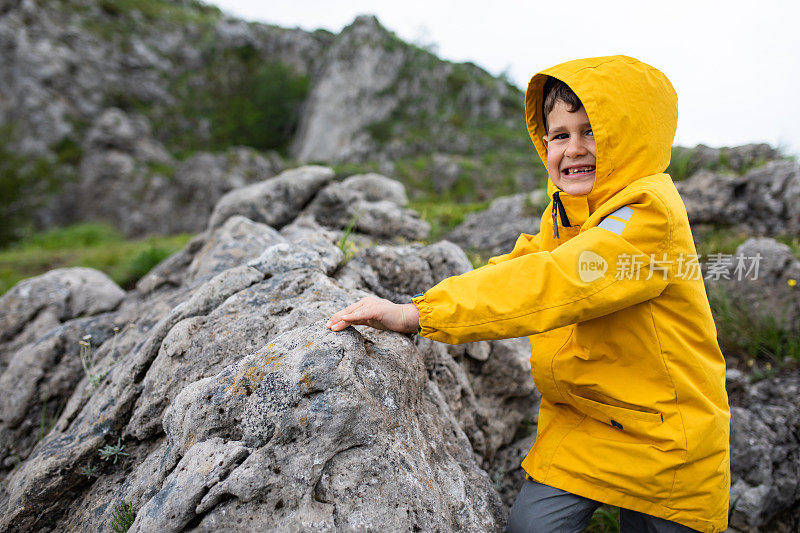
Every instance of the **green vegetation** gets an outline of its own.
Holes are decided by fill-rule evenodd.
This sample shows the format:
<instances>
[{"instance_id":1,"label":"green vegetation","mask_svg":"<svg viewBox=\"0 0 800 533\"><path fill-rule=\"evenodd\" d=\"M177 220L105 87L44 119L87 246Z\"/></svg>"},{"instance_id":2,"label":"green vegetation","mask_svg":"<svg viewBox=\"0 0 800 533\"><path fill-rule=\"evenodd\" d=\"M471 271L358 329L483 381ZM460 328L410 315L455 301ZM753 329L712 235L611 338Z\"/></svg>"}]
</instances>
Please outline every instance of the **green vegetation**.
<instances>
[{"instance_id":1,"label":"green vegetation","mask_svg":"<svg viewBox=\"0 0 800 533\"><path fill-rule=\"evenodd\" d=\"M788 361L800 362L800 336L789 328L785 320L780 320L768 314L754 314L750 306L744 304L739 297L730 293L719 287L712 286L709 290L709 299L717 326L719 341L726 353L741 356L748 367L756 371L767 372L783 365ZM795 286L788 285L785 290L797 290Z\"/></svg>"},{"instance_id":2,"label":"green vegetation","mask_svg":"<svg viewBox=\"0 0 800 533\"><path fill-rule=\"evenodd\" d=\"M701 233L696 244L696 249L701 261L713 254L734 254L737 248L753 235L724 226L717 226ZM789 235L776 235L774 239L788 246L796 258L800 259L800 238Z\"/></svg>"},{"instance_id":3,"label":"green vegetation","mask_svg":"<svg viewBox=\"0 0 800 533\"><path fill-rule=\"evenodd\" d=\"M356 213L352 218L348 225L344 230L342 235L337 245L343 254L343 258L342 262L345 263L349 261L358 251L354 243L348 241L349 236L353 231L360 217L361 213Z\"/></svg>"},{"instance_id":4,"label":"green vegetation","mask_svg":"<svg viewBox=\"0 0 800 533\"><path fill-rule=\"evenodd\" d=\"M96 372L93 370L94 364L94 358L91 341L91 335L85 335L79 343L80 347L79 355L83 369L91 385L95 387L99 386L103 378L107 375L108 371L104 372Z\"/></svg>"},{"instance_id":5,"label":"green vegetation","mask_svg":"<svg viewBox=\"0 0 800 533\"><path fill-rule=\"evenodd\" d=\"M13 145L16 139L12 126L0 126L0 218L3 222L0 226L0 247L16 240L32 225L31 212L45 202L47 198L58 191L62 183L75 179L75 166L83 155L80 147L70 138L66 137L51 147L54 157L33 157L19 153Z\"/></svg>"},{"instance_id":6,"label":"green vegetation","mask_svg":"<svg viewBox=\"0 0 800 533\"><path fill-rule=\"evenodd\" d=\"M702 262L711 255L719 253L724 254L733 254L740 245L748 238L747 234L740 232L728 227L719 226L711 229L700 236L699 242L696 243L696 250Z\"/></svg>"},{"instance_id":7,"label":"green vegetation","mask_svg":"<svg viewBox=\"0 0 800 533\"><path fill-rule=\"evenodd\" d=\"M602 504L594 513L591 519L589 526L585 529L583 533L619 533L620 529L619 520L619 508Z\"/></svg>"},{"instance_id":8,"label":"green vegetation","mask_svg":"<svg viewBox=\"0 0 800 533\"><path fill-rule=\"evenodd\" d=\"M146 19L151 22L158 21L168 21L175 24L195 23L201 21L210 16L221 16L221 11L217 8L198 1L190 1L183 4L161 0L100 0L96 3L107 15L116 16L129 16L132 12L137 11Z\"/></svg>"},{"instance_id":9,"label":"green vegetation","mask_svg":"<svg viewBox=\"0 0 800 533\"><path fill-rule=\"evenodd\" d=\"M125 446L121 444L121 439L118 439L117 445L107 445L100 449L99 454L102 460L105 461L111 460L113 457L113 463L116 464L118 460L121 456L128 456L128 453L124 452Z\"/></svg>"},{"instance_id":10,"label":"green vegetation","mask_svg":"<svg viewBox=\"0 0 800 533\"><path fill-rule=\"evenodd\" d=\"M688 178L691 170L692 150L690 149L678 146L673 146L671 149L671 160L666 172L668 174L672 177L673 181L681 181Z\"/></svg>"},{"instance_id":11,"label":"green vegetation","mask_svg":"<svg viewBox=\"0 0 800 533\"><path fill-rule=\"evenodd\" d=\"M53 415L49 415L49 412L47 404L47 400L43 400L42 404L39 433L37 438L37 442L43 439L45 435L51 431L57 422L65 403L59 405L57 409Z\"/></svg>"},{"instance_id":12,"label":"green vegetation","mask_svg":"<svg viewBox=\"0 0 800 533\"><path fill-rule=\"evenodd\" d=\"M793 236L781 235L774 238L781 243L788 245L791 250L793 254L796 258L800 259L800 238Z\"/></svg>"},{"instance_id":13,"label":"green vegetation","mask_svg":"<svg viewBox=\"0 0 800 533\"><path fill-rule=\"evenodd\" d=\"M474 212L483 210L488 207L489 202L482 202L462 203L433 200L417 200L411 202L409 206L412 209L420 213L421 217L431 225L431 230L428 241L433 242L439 240L448 232L463 222L468 214Z\"/></svg>"},{"instance_id":14,"label":"green vegetation","mask_svg":"<svg viewBox=\"0 0 800 533\"><path fill-rule=\"evenodd\" d=\"M42 274L52 269L64 267L83 266L94 268L105 272L124 289L132 289L138 280L160 261L185 246L192 235L156 236L138 240L128 241L109 225L97 223L84 223L62 228L55 229L32 235L8 248L0 251L0 294L4 294L15 284L25 278Z\"/></svg>"},{"instance_id":15,"label":"green vegetation","mask_svg":"<svg viewBox=\"0 0 800 533\"><path fill-rule=\"evenodd\" d=\"M285 153L298 125L300 108L308 93L309 77L295 73L289 66L276 61L264 59L251 44L235 48L218 49L212 45L205 52L204 68L197 72L187 72L172 80L172 93L178 97L179 104L167 111L164 118L153 124L163 138L171 140L175 150L188 154L196 150L221 151L231 146L242 145L261 150L277 150ZM197 133L203 128L186 128L187 121L198 126L206 122L209 126L207 138Z\"/></svg>"},{"instance_id":16,"label":"green vegetation","mask_svg":"<svg viewBox=\"0 0 800 533\"><path fill-rule=\"evenodd\" d=\"M111 528L116 533L123 533L129 530L129 529L135 520L136 514L132 504L124 501L117 503L114 507L111 518Z\"/></svg>"},{"instance_id":17,"label":"green vegetation","mask_svg":"<svg viewBox=\"0 0 800 533\"><path fill-rule=\"evenodd\" d=\"M98 467L90 462L85 465L79 469L79 473L87 478L98 477L100 472Z\"/></svg>"}]
</instances>

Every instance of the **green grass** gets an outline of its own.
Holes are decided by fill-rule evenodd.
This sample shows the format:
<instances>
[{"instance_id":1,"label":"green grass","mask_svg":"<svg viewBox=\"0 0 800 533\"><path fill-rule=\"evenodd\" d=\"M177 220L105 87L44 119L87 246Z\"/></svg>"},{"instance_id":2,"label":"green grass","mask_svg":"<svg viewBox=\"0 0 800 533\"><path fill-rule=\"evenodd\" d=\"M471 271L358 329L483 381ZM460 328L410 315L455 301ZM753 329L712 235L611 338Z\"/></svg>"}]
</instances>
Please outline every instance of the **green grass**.
<instances>
[{"instance_id":1,"label":"green grass","mask_svg":"<svg viewBox=\"0 0 800 533\"><path fill-rule=\"evenodd\" d=\"M107 16L118 17L129 17L133 11L137 11L150 22L154 22L162 20L175 24L182 24L199 23L211 18L221 17L222 13L217 7L210 6L198 1L193 1L184 6L175 3L162 0L98 0L97 5Z\"/></svg>"},{"instance_id":2,"label":"green grass","mask_svg":"<svg viewBox=\"0 0 800 533\"><path fill-rule=\"evenodd\" d=\"M488 207L489 202L473 202L463 203L432 200L417 200L410 202L409 207L414 210L420 213L421 217L431 225L431 230L428 241L434 242L440 239L448 232L463 222L468 214L474 212L483 210Z\"/></svg>"},{"instance_id":3,"label":"green grass","mask_svg":"<svg viewBox=\"0 0 800 533\"><path fill-rule=\"evenodd\" d=\"M123 533L129 530L129 529L135 520L136 514L132 504L124 501L121 501L113 507L111 519L111 529L116 533Z\"/></svg>"},{"instance_id":4,"label":"green grass","mask_svg":"<svg viewBox=\"0 0 800 533\"><path fill-rule=\"evenodd\" d=\"M699 240L696 244L696 248L701 261L705 260L712 254L720 253L723 254L734 254L739 246L752 236L746 233L727 227L717 227L709 230L702 234ZM800 260L800 238L788 235L773 236L775 240L789 246L794 257Z\"/></svg>"},{"instance_id":5,"label":"green grass","mask_svg":"<svg viewBox=\"0 0 800 533\"><path fill-rule=\"evenodd\" d=\"M594 513L590 522L589 526L585 529L583 533L619 533L620 529L619 522L619 508L606 505L601 505Z\"/></svg>"},{"instance_id":6,"label":"green grass","mask_svg":"<svg viewBox=\"0 0 800 533\"><path fill-rule=\"evenodd\" d=\"M703 234L696 246L697 253L700 257L701 262L705 260L712 254L718 253L727 254L733 254L740 245L746 241L749 235L726 227L718 227L710 230Z\"/></svg>"},{"instance_id":7,"label":"green grass","mask_svg":"<svg viewBox=\"0 0 800 533\"><path fill-rule=\"evenodd\" d=\"M794 256L798 259L800 259L800 238L792 236L787 236L776 236L775 240L787 245L791 250Z\"/></svg>"},{"instance_id":8,"label":"green grass","mask_svg":"<svg viewBox=\"0 0 800 533\"><path fill-rule=\"evenodd\" d=\"M709 299L717 326L718 339L726 354L731 354L741 357L748 367L760 372L769 371L776 367L780 367L788 361L800 362L800 335L790 329L785 321L766 314L754 314L750 307L744 304L738 296L731 294L721 287L713 287L709 288ZM786 290L799 290L787 285Z\"/></svg>"},{"instance_id":9,"label":"green grass","mask_svg":"<svg viewBox=\"0 0 800 533\"><path fill-rule=\"evenodd\" d=\"M692 149L676 146L671 147L671 159L668 167L666 173L670 175L674 181L682 181L689 177L691 169Z\"/></svg>"},{"instance_id":10,"label":"green grass","mask_svg":"<svg viewBox=\"0 0 800 533\"><path fill-rule=\"evenodd\" d=\"M23 279L41 274L56 268L82 266L102 270L124 289L131 289L139 279L160 261L185 246L192 235L155 236L137 240L127 240L110 226L97 223L86 223L51 230L30 236L10 247L0 251L0 294L4 294L15 284Z\"/></svg>"}]
</instances>

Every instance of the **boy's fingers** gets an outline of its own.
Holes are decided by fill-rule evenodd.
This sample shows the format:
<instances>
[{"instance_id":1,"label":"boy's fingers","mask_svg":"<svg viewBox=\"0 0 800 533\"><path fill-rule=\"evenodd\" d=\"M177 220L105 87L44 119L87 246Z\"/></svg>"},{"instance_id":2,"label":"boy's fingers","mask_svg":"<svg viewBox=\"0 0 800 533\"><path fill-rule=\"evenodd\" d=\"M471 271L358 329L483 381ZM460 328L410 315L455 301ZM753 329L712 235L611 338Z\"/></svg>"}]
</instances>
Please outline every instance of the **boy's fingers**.
<instances>
[{"instance_id":1,"label":"boy's fingers","mask_svg":"<svg viewBox=\"0 0 800 533\"><path fill-rule=\"evenodd\" d=\"M350 325L369 325L368 321L377 317L375 307L366 302L358 302L364 304L347 313L347 308L331 317L328 323L328 327L334 331L338 331L345 328Z\"/></svg>"}]
</instances>

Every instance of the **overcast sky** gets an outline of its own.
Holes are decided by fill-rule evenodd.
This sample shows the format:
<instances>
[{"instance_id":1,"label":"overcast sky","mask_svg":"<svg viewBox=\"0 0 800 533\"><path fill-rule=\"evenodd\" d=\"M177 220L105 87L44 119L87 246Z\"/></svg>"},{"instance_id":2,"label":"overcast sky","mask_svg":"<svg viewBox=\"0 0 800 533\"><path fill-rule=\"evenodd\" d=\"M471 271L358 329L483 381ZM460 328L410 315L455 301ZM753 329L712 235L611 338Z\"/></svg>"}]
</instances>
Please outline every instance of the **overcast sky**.
<instances>
[{"instance_id":1,"label":"overcast sky","mask_svg":"<svg viewBox=\"0 0 800 533\"><path fill-rule=\"evenodd\" d=\"M213 0L224 12L248 20L312 30L322 28L338 33L359 14L375 14L383 25L406 41L433 47L440 57L453 61L471 61L495 75L505 72L523 91L532 75L543 68L574 58L616 54L631 55L662 70L670 78L679 96L679 123L675 143L688 146L703 143L712 146L729 146L763 141L800 155L800 3L795 0L669 1L553 0L545 2L516 0L462 1L407 0L403 2L379 0L293 0L287 1Z\"/></svg>"}]
</instances>

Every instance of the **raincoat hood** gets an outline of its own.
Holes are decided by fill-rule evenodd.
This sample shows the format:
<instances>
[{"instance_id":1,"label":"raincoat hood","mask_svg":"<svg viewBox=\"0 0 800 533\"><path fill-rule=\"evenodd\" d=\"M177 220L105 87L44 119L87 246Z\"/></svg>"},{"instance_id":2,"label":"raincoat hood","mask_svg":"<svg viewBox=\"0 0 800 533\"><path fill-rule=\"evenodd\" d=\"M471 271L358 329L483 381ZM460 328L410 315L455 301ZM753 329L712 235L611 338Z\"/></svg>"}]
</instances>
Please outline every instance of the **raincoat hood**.
<instances>
[{"instance_id":1,"label":"raincoat hood","mask_svg":"<svg viewBox=\"0 0 800 533\"><path fill-rule=\"evenodd\" d=\"M569 61L545 70L533 76L528 86L525 99L526 120L529 133L541 159L547 169L547 152L541 138L546 134L542 113L544 85L549 75L567 84L580 99L585 108L593 130L596 145L597 157L594 187L587 195L567 199L568 194L561 192L559 196L574 205L569 211L570 219L582 224L584 216L594 212L597 207L637 179L665 171L670 162L671 148L677 124L677 95L667 77L657 69L633 58L625 56L608 56ZM547 193L551 198L558 189L549 178ZM574 208L585 202L587 209Z\"/></svg>"}]
</instances>

